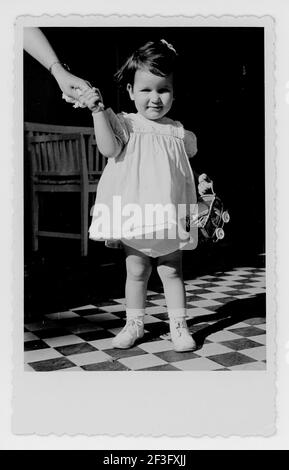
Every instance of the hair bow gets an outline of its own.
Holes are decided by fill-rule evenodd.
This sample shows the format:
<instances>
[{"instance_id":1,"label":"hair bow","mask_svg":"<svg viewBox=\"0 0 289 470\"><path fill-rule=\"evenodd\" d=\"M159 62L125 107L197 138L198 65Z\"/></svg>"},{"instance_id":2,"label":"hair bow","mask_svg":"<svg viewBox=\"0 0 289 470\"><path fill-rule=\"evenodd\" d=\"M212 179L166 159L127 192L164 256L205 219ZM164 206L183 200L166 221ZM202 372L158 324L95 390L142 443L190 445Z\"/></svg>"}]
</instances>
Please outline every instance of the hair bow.
<instances>
[{"instance_id":1,"label":"hair bow","mask_svg":"<svg viewBox=\"0 0 289 470\"><path fill-rule=\"evenodd\" d=\"M176 54L176 50L175 49L172 45L173 44L168 43L166 40L162 39L161 38L161 42L165 45Z\"/></svg>"}]
</instances>

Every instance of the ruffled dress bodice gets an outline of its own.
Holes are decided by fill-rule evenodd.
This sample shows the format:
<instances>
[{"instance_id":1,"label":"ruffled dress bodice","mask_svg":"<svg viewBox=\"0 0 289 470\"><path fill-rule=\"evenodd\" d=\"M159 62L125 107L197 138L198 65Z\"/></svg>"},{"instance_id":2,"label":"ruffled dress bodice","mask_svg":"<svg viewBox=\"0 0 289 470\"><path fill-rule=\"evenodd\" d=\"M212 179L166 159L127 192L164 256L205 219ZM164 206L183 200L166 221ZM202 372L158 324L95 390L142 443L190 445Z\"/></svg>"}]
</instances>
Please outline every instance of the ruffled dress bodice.
<instances>
[{"instance_id":1,"label":"ruffled dress bodice","mask_svg":"<svg viewBox=\"0 0 289 470\"><path fill-rule=\"evenodd\" d=\"M128 114L122 113L116 116L110 108L107 113L113 131L123 149L117 157L109 159L99 182L90 231L90 238L96 240L119 240L151 256L158 256L179 249L184 249L189 243L190 249L196 246L196 234L186 232L185 221L185 216L190 206L196 204L196 193L194 179L189 160L197 152L196 137L192 132L185 130L181 123L165 117L158 121L149 120L139 114ZM161 216L161 208L166 208L163 213L168 213L168 217ZM165 231L165 236L159 239L160 231ZM152 239L156 239L155 246ZM182 205L182 211L178 210ZM150 243L146 243L149 237ZM175 237L173 231L177 232ZM157 245L157 249L152 248Z\"/></svg>"}]
</instances>

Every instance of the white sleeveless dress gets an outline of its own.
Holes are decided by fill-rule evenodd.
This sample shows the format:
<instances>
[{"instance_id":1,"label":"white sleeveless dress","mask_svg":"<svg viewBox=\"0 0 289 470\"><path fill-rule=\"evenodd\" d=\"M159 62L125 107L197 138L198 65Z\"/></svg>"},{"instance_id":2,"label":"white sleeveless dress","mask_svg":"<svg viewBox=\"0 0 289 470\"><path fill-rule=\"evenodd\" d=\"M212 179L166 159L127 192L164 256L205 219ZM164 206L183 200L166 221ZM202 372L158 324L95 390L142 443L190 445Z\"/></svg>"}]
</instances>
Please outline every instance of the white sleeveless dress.
<instances>
[{"instance_id":1,"label":"white sleeveless dress","mask_svg":"<svg viewBox=\"0 0 289 470\"><path fill-rule=\"evenodd\" d=\"M197 230L192 228L189 233L186 228L186 215L191 212L197 201L194 178L188 159L197 153L196 137L192 132L184 129L181 123L165 117L157 122L147 119L139 114L129 114L123 113L116 115L110 108L106 112L115 135L124 149L116 158L109 158L98 185L95 204L92 210L92 221L89 230L90 240L105 241L107 246L115 247L119 241L149 256L156 257L165 255L180 249L194 249L197 244Z\"/></svg>"}]
</instances>

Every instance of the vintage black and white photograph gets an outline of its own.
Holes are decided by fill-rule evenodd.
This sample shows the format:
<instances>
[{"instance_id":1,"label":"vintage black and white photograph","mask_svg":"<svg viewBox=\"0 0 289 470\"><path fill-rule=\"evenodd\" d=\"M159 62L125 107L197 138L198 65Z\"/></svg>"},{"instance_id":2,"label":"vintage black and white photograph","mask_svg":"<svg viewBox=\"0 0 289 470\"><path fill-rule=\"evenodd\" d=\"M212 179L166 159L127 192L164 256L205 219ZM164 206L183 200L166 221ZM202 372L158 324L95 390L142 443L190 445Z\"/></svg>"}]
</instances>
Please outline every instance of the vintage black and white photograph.
<instances>
[{"instance_id":1,"label":"vintage black and white photograph","mask_svg":"<svg viewBox=\"0 0 289 470\"><path fill-rule=\"evenodd\" d=\"M74 27L48 26L23 28L23 77L24 267L24 368L28 372L155 371L212 371L233 373L266 370L266 294L265 141L265 29L261 26L118 26Z\"/></svg>"}]
</instances>

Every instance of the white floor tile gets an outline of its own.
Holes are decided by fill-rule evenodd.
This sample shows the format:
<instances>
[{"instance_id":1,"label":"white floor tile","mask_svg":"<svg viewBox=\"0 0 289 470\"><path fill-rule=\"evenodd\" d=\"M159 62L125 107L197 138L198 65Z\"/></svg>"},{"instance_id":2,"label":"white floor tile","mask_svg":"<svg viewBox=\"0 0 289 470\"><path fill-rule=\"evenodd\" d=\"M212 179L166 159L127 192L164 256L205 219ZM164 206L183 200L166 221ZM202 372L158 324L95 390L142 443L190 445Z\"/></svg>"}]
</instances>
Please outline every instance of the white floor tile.
<instances>
[{"instance_id":1,"label":"white floor tile","mask_svg":"<svg viewBox=\"0 0 289 470\"><path fill-rule=\"evenodd\" d=\"M200 286L195 286L191 284L187 285L185 285L185 290L188 291L196 291L200 290Z\"/></svg>"},{"instance_id":2,"label":"white floor tile","mask_svg":"<svg viewBox=\"0 0 289 470\"><path fill-rule=\"evenodd\" d=\"M201 356L206 357L213 355L223 354L228 353L233 351L229 348L222 345L218 343L207 343L203 345L203 347L199 350L195 351L196 353L197 354Z\"/></svg>"},{"instance_id":3,"label":"white floor tile","mask_svg":"<svg viewBox=\"0 0 289 470\"><path fill-rule=\"evenodd\" d=\"M106 312L111 313L115 312L124 311L126 310L126 306L121 304L116 304L118 305L101 306L99 306L100 309Z\"/></svg>"},{"instance_id":4,"label":"white floor tile","mask_svg":"<svg viewBox=\"0 0 289 470\"><path fill-rule=\"evenodd\" d=\"M242 289L242 291L248 293L256 295L257 294L261 294L265 292L265 289L263 288L257 288L251 287L253 288L247 287L249 288Z\"/></svg>"},{"instance_id":5,"label":"white floor tile","mask_svg":"<svg viewBox=\"0 0 289 470\"><path fill-rule=\"evenodd\" d=\"M247 356L257 360L260 361L262 361L266 359L266 348L265 346L262 346L258 347L247 349L242 350L241 352Z\"/></svg>"},{"instance_id":6,"label":"white floor tile","mask_svg":"<svg viewBox=\"0 0 289 470\"><path fill-rule=\"evenodd\" d=\"M72 367L61 369L56 370L55 372L85 372L83 371L85 370L80 367L74 366L76 367Z\"/></svg>"},{"instance_id":7,"label":"white floor tile","mask_svg":"<svg viewBox=\"0 0 289 470\"><path fill-rule=\"evenodd\" d=\"M229 297L229 295L221 292L211 292L209 293L199 294L199 296L204 298L207 299L219 299Z\"/></svg>"},{"instance_id":8,"label":"white floor tile","mask_svg":"<svg viewBox=\"0 0 289 470\"><path fill-rule=\"evenodd\" d=\"M213 315L215 312L211 310L200 307L188 307L187 310L188 319L193 318L200 316L206 315Z\"/></svg>"},{"instance_id":9,"label":"white floor tile","mask_svg":"<svg viewBox=\"0 0 289 470\"><path fill-rule=\"evenodd\" d=\"M215 370L219 369L223 367L212 361L206 358L202 357L202 358L189 359L187 360L174 362L172 363L171 364L179 369L186 371L193 370L205 370L203 371L211 370Z\"/></svg>"},{"instance_id":10,"label":"white floor tile","mask_svg":"<svg viewBox=\"0 0 289 470\"><path fill-rule=\"evenodd\" d=\"M266 344L266 334L262 335L251 336L249 339L251 339L249 340L255 341L264 345Z\"/></svg>"},{"instance_id":11,"label":"white floor tile","mask_svg":"<svg viewBox=\"0 0 289 470\"><path fill-rule=\"evenodd\" d=\"M50 314L46 314L45 317L52 320L56 320L67 319L72 318L79 317L79 315L71 311L65 311L63 312L59 312Z\"/></svg>"},{"instance_id":12,"label":"white floor tile","mask_svg":"<svg viewBox=\"0 0 289 470\"><path fill-rule=\"evenodd\" d=\"M108 329L109 332L115 335L117 335L122 329L125 325L125 320L123 323L123 327L111 328Z\"/></svg>"},{"instance_id":13,"label":"white floor tile","mask_svg":"<svg viewBox=\"0 0 289 470\"><path fill-rule=\"evenodd\" d=\"M157 323L163 322L160 319L156 318L151 315L146 314L144 317L144 324Z\"/></svg>"},{"instance_id":14,"label":"white floor tile","mask_svg":"<svg viewBox=\"0 0 289 470\"><path fill-rule=\"evenodd\" d=\"M152 354L160 352L172 350L173 349L173 345L171 341L162 340L160 341L155 341L147 343L144 343L138 344L138 347L142 349L147 352Z\"/></svg>"},{"instance_id":15,"label":"white floor tile","mask_svg":"<svg viewBox=\"0 0 289 470\"><path fill-rule=\"evenodd\" d=\"M49 338L45 339L45 343L46 343L51 347L57 347L69 345L76 344L84 342L79 336L73 335L65 335L67 336L62 336L51 338Z\"/></svg>"},{"instance_id":16,"label":"white floor tile","mask_svg":"<svg viewBox=\"0 0 289 470\"><path fill-rule=\"evenodd\" d=\"M126 302L126 298L119 298L117 299L113 299L114 301L124 305L125 307Z\"/></svg>"},{"instance_id":17,"label":"white floor tile","mask_svg":"<svg viewBox=\"0 0 289 470\"><path fill-rule=\"evenodd\" d=\"M237 299L243 299L252 298L253 296L253 294L244 294L240 295L236 295L236 297L234 294L234 298Z\"/></svg>"},{"instance_id":18,"label":"white floor tile","mask_svg":"<svg viewBox=\"0 0 289 470\"><path fill-rule=\"evenodd\" d=\"M231 332L227 330L223 330L212 334L207 337L208 340L216 342L238 339L240 339L240 336Z\"/></svg>"},{"instance_id":19,"label":"white floor tile","mask_svg":"<svg viewBox=\"0 0 289 470\"><path fill-rule=\"evenodd\" d=\"M198 278L198 279L191 280L187 281L184 282L187 284L191 284L195 286L203 285L208 283L208 281L203 280Z\"/></svg>"},{"instance_id":20,"label":"white floor tile","mask_svg":"<svg viewBox=\"0 0 289 470\"><path fill-rule=\"evenodd\" d=\"M248 328L252 327L248 324L243 322L241 322L233 324L228 327L231 331L233 329L244 328Z\"/></svg>"},{"instance_id":21,"label":"white floor tile","mask_svg":"<svg viewBox=\"0 0 289 470\"><path fill-rule=\"evenodd\" d=\"M84 318L84 319L97 324L101 327L102 322L104 321L108 321L119 320L119 317L110 313L100 313L98 314L94 314L82 317Z\"/></svg>"},{"instance_id":22,"label":"white floor tile","mask_svg":"<svg viewBox=\"0 0 289 470\"><path fill-rule=\"evenodd\" d=\"M25 343L27 341L39 340L39 338L37 336L30 332L24 332L24 339Z\"/></svg>"},{"instance_id":23,"label":"white floor tile","mask_svg":"<svg viewBox=\"0 0 289 470\"><path fill-rule=\"evenodd\" d=\"M223 305L221 303L214 300L201 300L197 301L193 301L187 302L188 306L199 307L207 307L219 305Z\"/></svg>"},{"instance_id":24,"label":"white floor tile","mask_svg":"<svg viewBox=\"0 0 289 470\"><path fill-rule=\"evenodd\" d=\"M248 270L244 269L233 269L235 270L227 271L226 270L225 274L232 274L233 276L238 275L246 275L248 274Z\"/></svg>"},{"instance_id":25,"label":"white floor tile","mask_svg":"<svg viewBox=\"0 0 289 470\"><path fill-rule=\"evenodd\" d=\"M240 282L238 281L232 281L226 280L228 281L222 280L218 281L214 281L214 285L215 284L218 286L226 286L224 287L230 286L228 287L233 286L239 286L240 284Z\"/></svg>"},{"instance_id":26,"label":"white floor tile","mask_svg":"<svg viewBox=\"0 0 289 470\"><path fill-rule=\"evenodd\" d=\"M213 287L208 287L208 290L215 292L225 293L231 291L232 291L232 287L226 286L211 286ZM230 295L229 293L228 295Z\"/></svg>"},{"instance_id":27,"label":"white floor tile","mask_svg":"<svg viewBox=\"0 0 289 470\"><path fill-rule=\"evenodd\" d=\"M220 280L237 281L244 281L244 277L236 275L227 275L227 273L223 274L225 275L220 276Z\"/></svg>"},{"instance_id":28,"label":"white floor tile","mask_svg":"<svg viewBox=\"0 0 289 470\"><path fill-rule=\"evenodd\" d=\"M162 306L166 306L166 301L167 300L163 299L149 300L151 299L148 300L150 301L157 305Z\"/></svg>"},{"instance_id":29,"label":"white floor tile","mask_svg":"<svg viewBox=\"0 0 289 470\"><path fill-rule=\"evenodd\" d=\"M95 351L93 352L77 354L76 354L68 356L68 359L74 363L79 366L97 363L104 362L110 360L112 360L111 357L106 354L102 351Z\"/></svg>"},{"instance_id":30,"label":"white floor tile","mask_svg":"<svg viewBox=\"0 0 289 470\"><path fill-rule=\"evenodd\" d=\"M24 352L24 360L26 363L52 359L56 358L63 357L59 352L54 349L50 348L46 348L48 349L43 349L32 351L28 351Z\"/></svg>"},{"instance_id":31,"label":"white floor tile","mask_svg":"<svg viewBox=\"0 0 289 470\"><path fill-rule=\"evenodd\" d=\"M267 330L267 326L266 323L262 323L264 324L259 324L255 326L265 331Z\"/></svg>"},{"instance_id":32,"label":"white floor tile","mask_svg":"<svg viewBox=\"0 0 289 470\"><path fill-rule=\"evenodd\" d=\"M96 348L100 350L111 349L112 347L112 339L114 338L105 338L103 339L95 340L91 341L87 341L89 344Z\"/></svg>"},{"instance_id":33,"label":"white floor tile","mask_svg":"<svg viewBox=\"0 0 289 470\"><path fill-rule=\"evenodd\" d=\"M230 370L233 371L238 371L245 370L243 371L254 370L266 370L266 364L262 362L251 362L253 363L249 363L235 366L230 367Z\"/></svg>"},{"instance_id":34,"label":"white floor tile","mask_svg":"<svg viewBox=\"0 0 289 470\"><path fill-rule=\"evenodd\" d=\"M167 312L167 308L162 306L156 306L154 307L146 307L145 312L147 313L145 314L152 315L162 313L163 313Z\"/></svg>"},{"instance_id":35,"label":"white floor tile","mask_svg":"<svg viewBox=\"0 0 289 470\"><path fill-rule=\"evenodd\" d=\"M202 279L209 280L215 277L214 275L203 275L205 276L201 276L197 279Z\"/></svg>"},{"instance_id":36,"label":"white floor tile","mask_svg":"<svg viewBox=\"0 0 289 470\"><path fill-rule=\"evenodd\" d=\"M56 321L52 321L47 319L43 319L45 320L41 321L25 324L26 329L32 332L37 330L55 328L59 328L59 323Z\"/></svg>"},{"instance_id":37,"label":"white floor tile","mask_svg":"<svg viewBox=\"0 0 289 470\"><path fill-rule=\"evenodd\" d=\"M118 361L127 367L133 370L135 370L167 364L167 362L161 359L156 356L150 354L146 354L142 355L136 356L120 359Z\"/></svg>"},{"instance_id":38,"label":"white floor tile","mask_svg":"<svg viewBox=\"0 0 289 470\"><path fill-rule=\"evenodd\" d=\"M83 310L94 309L98 307L95 305L89 304L84 306L79 307L79 306L75 308L70 309L76 311L80 310L79 311Z\"/></svg>"}]
</instances>

